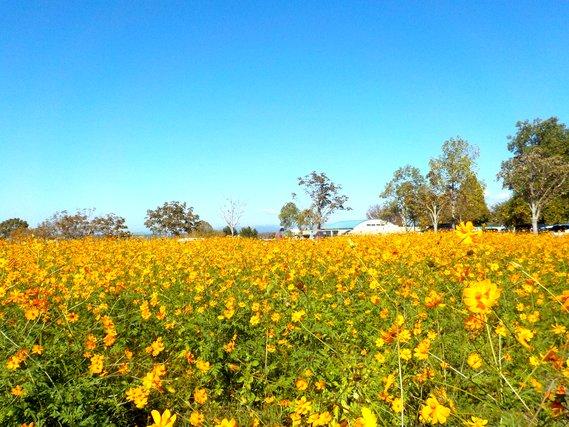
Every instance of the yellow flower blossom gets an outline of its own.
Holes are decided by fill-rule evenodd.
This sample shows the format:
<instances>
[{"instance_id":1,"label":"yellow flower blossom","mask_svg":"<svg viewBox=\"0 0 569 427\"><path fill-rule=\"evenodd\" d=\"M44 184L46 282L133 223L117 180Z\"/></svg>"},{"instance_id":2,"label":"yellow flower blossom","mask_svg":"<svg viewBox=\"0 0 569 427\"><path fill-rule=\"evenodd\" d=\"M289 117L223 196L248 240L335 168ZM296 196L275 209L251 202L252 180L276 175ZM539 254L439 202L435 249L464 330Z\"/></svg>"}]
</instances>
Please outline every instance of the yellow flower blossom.
<instances>
[{"instance_id":1,"label":"yellow flower blossom","mask_svg":"<svg viewBox=\"0 0 569 427\"><path fill-rule=\"evenodd\" d=\"M432 396L426 400L425 405L421 408L420 415L420 420L425 423L433 425L440 424L445 424L450 414L450 408L443 405L438 401L436 397Z\"/></svg>"},{"instance_id":2,"label":"yellow flower blossom","mask_svg":"<svg viewBox=\"0 0 569 427\"><path fill-rule=\"evenodd\" d=\"M149 425L149 427L173 427L177 417L177 415L171 415L170 409L166 409L161 415L157 410L151 410L151 415L154 422L153 424Z\"/></svg>"}]
</instances>

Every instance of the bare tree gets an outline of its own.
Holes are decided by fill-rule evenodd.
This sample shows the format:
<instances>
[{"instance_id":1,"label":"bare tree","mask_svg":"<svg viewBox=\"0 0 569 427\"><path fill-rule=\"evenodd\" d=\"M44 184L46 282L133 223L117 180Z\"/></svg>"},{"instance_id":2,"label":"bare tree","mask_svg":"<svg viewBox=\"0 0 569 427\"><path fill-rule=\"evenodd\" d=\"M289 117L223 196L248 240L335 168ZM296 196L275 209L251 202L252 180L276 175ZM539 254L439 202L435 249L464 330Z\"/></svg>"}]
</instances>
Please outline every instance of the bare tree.
<instances>
[{"instance_id":1,"label":"bare tree","mask_svg":"<svg viewBox=\"0 0 569 427\"><path fill-rule=\"evenodd\" d=\"M225 222L229 228L232 236L236 234L236 229L244 213L244 203L240 201L230 198L225 202L227 203L221 208L221 213L223 218Z\"/></svg>"}]
</instances>

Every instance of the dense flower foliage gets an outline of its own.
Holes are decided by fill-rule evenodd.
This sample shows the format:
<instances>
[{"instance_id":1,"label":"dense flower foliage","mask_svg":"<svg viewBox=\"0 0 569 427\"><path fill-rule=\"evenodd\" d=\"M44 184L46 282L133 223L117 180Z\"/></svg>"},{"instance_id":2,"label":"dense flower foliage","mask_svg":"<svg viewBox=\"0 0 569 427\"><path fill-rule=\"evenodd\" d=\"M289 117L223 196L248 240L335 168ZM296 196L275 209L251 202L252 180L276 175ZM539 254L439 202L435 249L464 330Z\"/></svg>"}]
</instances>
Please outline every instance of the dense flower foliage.
<instances>
[{"instance_id":1,"label":"dense flower foliage","mask_svg":"<svg viewBox=\"0 0 569 427\"><path fill-rule=\"evenodd\" d=\"M569 239L564 237L476 233L467 225L457 233L421 234L323 239L312 241L287 240L263 241L234 238L216 238L183 242L172 239L92 239L65 241L23 240L0 243L0 425L152 425L230 426L263 425L358 426L436 424L477 426L492 425L566 425L568 419L569 350Z\"/></svg>"}]
</instances>

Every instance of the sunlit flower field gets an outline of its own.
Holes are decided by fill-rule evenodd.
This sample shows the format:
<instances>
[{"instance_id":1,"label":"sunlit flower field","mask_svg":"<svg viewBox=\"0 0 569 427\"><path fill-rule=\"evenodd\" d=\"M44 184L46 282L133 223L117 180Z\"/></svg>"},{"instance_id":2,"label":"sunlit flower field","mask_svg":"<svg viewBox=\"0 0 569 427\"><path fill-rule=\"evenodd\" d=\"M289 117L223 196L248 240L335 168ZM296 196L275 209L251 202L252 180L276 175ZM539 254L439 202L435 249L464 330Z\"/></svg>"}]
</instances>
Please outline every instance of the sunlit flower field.
<instances>
[{"instance_id":1,"label":"sunlit flower field","mask_svg":"<svg viewBox=\"0 0 569 427\"><path fill-rule=\"evenodd\" d=\"M27 240L0 243L0 425L131 425L252 426L305 425L309 426L444 425L475 426L564 425L568 424L569 348L569 237L477 233L465 226L458 233L416 234L371 237L264 241L234 238L216 238L192 241L131 239L59 241Z\"/></svg>"}]
</instances>

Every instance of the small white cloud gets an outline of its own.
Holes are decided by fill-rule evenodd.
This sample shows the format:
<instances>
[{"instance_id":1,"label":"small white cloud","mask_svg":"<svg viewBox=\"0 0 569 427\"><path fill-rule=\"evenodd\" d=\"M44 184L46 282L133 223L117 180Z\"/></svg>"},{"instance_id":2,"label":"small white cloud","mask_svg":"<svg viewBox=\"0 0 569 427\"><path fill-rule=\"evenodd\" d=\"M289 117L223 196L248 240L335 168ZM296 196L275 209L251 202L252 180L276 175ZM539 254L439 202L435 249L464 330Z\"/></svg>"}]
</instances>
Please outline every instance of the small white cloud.
<instances>
[{"instance_id":1,"label":"small white cloud","mask_svg":"<svg viewBox=\"0 0 569 427\"><path fill-rule=\"evenodd\" d=\"M500 203L509 199L511 196L510 192L506 190L498 191L499 192L494 192L488 189L486 189L484 193L487 204L490 206Z\"/></svg>"}]
</instances>

